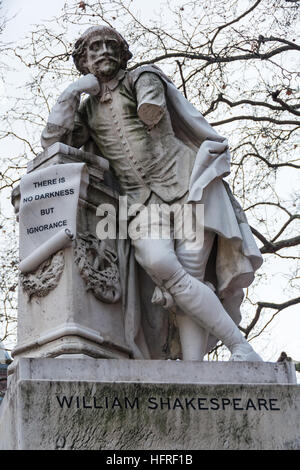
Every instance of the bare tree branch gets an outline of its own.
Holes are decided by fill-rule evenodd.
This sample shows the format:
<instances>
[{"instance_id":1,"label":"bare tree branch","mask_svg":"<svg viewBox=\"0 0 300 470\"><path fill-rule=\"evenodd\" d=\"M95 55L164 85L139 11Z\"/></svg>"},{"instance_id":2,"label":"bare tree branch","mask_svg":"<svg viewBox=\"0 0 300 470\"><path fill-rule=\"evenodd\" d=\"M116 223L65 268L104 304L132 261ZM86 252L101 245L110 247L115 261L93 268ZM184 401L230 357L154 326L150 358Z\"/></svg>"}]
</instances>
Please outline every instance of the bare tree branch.
<instances>
[{"instance_id":1,"label":"bare tree branch","mask_svg":"<svg viewBox=\"0 0 300 470\"><path fill-rule=\"evenodd\" d=\"M245 332L245 337L247 338L249 334L253 329L259 320L261 315L262 309L266 308L273 309L277 310L277 313L293 305L300 303L300 297L296 297L298 298L291 299L288 301L281 303L281 304L265 302L257 302L257 307L255 315L253 319L249 325L245 328L240 327L241 331Z\"/></svg>"},{"instance_id":2,"label":"bare tree branch","mask_svg":"<svg viewBox=\"0 0 300 470\"><path fill-rule=\"evenodd\" d=\"M300 165L290 162L276 163L272 163L260 154L258 153L246 153L244 156L244 158L253 156L253 157L257 158L262 161L270 168L275 168L285 167L289 167L297 169L300 169Z\"/></svg>"},{"instance_id":3,"label":"bare tree branch","mask_svg":"<svg viewBox=\"0 0 300 470\"><path fill-rule=\"evenodd\" d=\"M225 28L232 25L233 24L238 22L243 18L253 11L261 2L263 0L257 0L249 9L244 12L239 16L231 21L218 27L216 32L210 42L210 49L212 53L212 47L215 40L220 31Z\"/></svg>"},{"instance_id":4,"label":"bare tree branch","mask_svg":"<svg viewBox=\"0 0 300 470\"><path fill-rule=\"evenodd\" d=\"M248 99L243 99L236 102L233 102L226 98L225 98L223 94L219 94L216 100L213 101L207 111L202 114L205 116L216 109L216 105L220 102L226 103L231 107L242 106L240 105L248 104L252 106L260 106L268 108L275 111L282 111L287 110L292 113L300 116L300 112L297 112L296 109L300 108L300 104L296 105L290 106L285 103L281 100L280 101L276 100L282 104L281 107L273 105L269 103L261 101L256 101Z\"/></svg>"},{"instance_id":5,"label":"bare tree branch","mask_svg":"<svg viewBox=\"0 0 300 470\"><path fill-rule=\"evenodd\" d=\"M224 120L211 123L210 124L215 127L221 125L236 121L248 120L258 122L269 122L278 125L295 125L300 126L300 122L299 121L287 120L279 120L268 116L264 116L243 115L239 116L235 116Z\"/></svg>"},{"instance_id":6,"label":"bare tree branch","mask_svg":"<svg viewBox=\"0 0 300 470\"><path fill-rule=\"evenodd\" d=\"M261 254L271 253L275 253L281 249L291 247L300 244L300 236L298 236L283 240L276 242L269 241L257 230L254 227L250 226L251 230L254 235L263 243L263 245L260 249Z\"/></svg>"},{"instance_id":7,"label":"bare tree branch","mask_svg":"<svg viewBox=\"0 0 300 470\"><path fill-rule=\"evenodd\" d=\"M290 106L285 102L281 99L279 98L279 94L281 91L282 90L277 90L277 91L272 93L272 99L277 102L281 104L283 109L284 109L298 116L300 116L300 112L296 111L295 107L294 106ZM297 107L299 107L298 105Z\"/></svg>"},{"instance_id":8,"label":"bare tree branch","mask_svg":"<svg viewBox=\"0 0 300 470\"><path fill-rule=\"evenodd\" d=\"M178 58L196 60L200 60L205 61L207 65L218 64L223 64L237 61L254 60L265 60L269 59L274 56L282 53L288 51L293 50L300 51L300 46L295 44L291 45L283 46L263 54L255 53L251 53L238 55L220 57L220 56L213 57L207 54L195 54L182 51L183 52L170 52L156 57L150 60L142 61L128 69L133 70L139 66L143 65L147 65L163 61L167 59L174 58Z\"/></svg>"},{"instance_id":9,"label":"bare tree branch","mask_svg":"<svg viewBox=\"0 0 300 470\"><path fill-rule=\"evenodd\" d=\"M183 93L184 93L185 98L187 98L187 93L185 84L185 80L183 75L182 66L180 62L180 61L177 60L176 62L178 65L179 69L182 82Z\"/></svg>"}]
</instances>

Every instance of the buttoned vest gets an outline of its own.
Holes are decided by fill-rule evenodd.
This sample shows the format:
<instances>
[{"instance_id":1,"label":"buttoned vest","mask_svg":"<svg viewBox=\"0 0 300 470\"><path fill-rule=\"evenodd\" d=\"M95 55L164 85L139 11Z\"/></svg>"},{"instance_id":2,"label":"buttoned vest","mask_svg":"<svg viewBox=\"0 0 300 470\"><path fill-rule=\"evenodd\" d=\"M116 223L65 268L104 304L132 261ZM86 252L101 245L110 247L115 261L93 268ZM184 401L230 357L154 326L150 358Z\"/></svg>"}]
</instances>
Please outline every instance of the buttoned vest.
<instances>
[{"instance_id":1,"label":"buttoned vest","mask_svg":"<svg viewBox=\"0 0 300 470\"><path fill-rule=\"evenodd\" d=\"M122 192L128 196L128 203L144 203L153 191L163 202L171 202L180 198L188 191L190 176L193 166L196 153L175 136L172 126L170 116L166 106L164 84L154 73L143 73L132 88L129 71L124 78L115 89L110 90L104 101L92 95L82 103L77 114L73 134L82 125L87 127L102 156L109 160L111 167L119 182ZM164 108L164 113L160 121L151 129L141 121L138 115L138 109L144 102L158 105Z\"/></svg>"}]
</instances>

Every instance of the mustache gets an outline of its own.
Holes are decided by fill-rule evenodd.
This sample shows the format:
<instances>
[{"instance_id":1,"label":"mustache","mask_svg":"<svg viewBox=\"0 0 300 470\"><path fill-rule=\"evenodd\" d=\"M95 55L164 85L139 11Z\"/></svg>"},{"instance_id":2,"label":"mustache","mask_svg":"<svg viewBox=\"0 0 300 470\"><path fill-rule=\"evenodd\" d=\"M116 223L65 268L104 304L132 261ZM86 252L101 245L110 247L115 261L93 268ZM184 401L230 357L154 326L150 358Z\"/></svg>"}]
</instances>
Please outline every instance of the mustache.
<instances>
[{"instance_id":1,"label":"mustache","mask_svg":"<svg viewBox=\"0 0 300 470\"><path fill-rule=\"evenodd\" d=\"M94 62L94 65L97 65L104 61L108 59L109 60L117 63L119 62L115 57L108 55L104 55L100 57Z\"/></svg>"}]
</instances>

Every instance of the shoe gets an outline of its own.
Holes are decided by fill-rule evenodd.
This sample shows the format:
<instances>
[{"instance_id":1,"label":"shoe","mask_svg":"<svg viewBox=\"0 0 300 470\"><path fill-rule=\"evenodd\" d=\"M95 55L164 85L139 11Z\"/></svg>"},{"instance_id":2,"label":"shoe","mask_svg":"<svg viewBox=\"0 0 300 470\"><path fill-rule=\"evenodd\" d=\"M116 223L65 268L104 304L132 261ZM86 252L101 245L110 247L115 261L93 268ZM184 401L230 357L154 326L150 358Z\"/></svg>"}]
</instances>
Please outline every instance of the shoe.
<instances>
[{"instance_id":1,"label":"shoe","mask_svg":"<svg viewBox=\"0 0 300 470\"><path fill-rule=\"evenodd\" d=\"M242 344L238 344L232 348L231 352L232 352L231 356L229 360L230 361L234 361L255 362L262 362L263 360L253 349L251 345L248 343L244 343Z\"/></svg>"},{"instance_id":2,"label":"shoe","mask_svg":"<svg viewBox=\"0 0 300 470\"><path fill-rule=\"evenodd\" d=\"M176 279L171 279L166 283L165 287L170 293L178 307L191 318L202 327L223 342L232 353L230 361L262 362L262 358L254 351L252 347L246 340L237 326L225 310L220 301L213 291L206 285L182 270L178 275Z\"/></svg>"}]
</instances>

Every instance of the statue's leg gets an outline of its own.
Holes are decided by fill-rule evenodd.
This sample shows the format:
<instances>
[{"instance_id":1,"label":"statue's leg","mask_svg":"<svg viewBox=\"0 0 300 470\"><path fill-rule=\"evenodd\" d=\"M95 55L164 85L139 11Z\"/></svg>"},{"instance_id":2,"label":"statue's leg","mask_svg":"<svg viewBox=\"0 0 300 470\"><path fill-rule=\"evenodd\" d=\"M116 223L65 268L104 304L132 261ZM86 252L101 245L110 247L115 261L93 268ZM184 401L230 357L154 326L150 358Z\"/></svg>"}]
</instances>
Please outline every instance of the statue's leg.
<instances>
[{"instance_id":1,"label":"statue's leg","mask_svg":"<svg viewBox=\"0 0 300 470\"><path fill-rule=\"evenodd\" d=\"M176 315L176 319L179 331L180 340L182 353L182 359L186 361L202 361L206 353L209 332L204 328L187 315L181 312Z\"/></svg>"},{"instance_id":2,"label":"statue's leg","mask_svg":"<svg viewBox=\"0 0 300 470\"><path fill-rule=\"evenodd\" d=\"M177 309L178 311L176 318L179 330L182 350L183 360L195 360L202 361L207 351L207 346L209 331L202 327L191 318L179 309ZM202 246L195 250L190 250L184 239L175 240L175 248L176 254L183 268L191 275L203 283L207 263L213 244L215 236L214 232L206 231L205 232Z\"/></svg>"},{"instance_id":3,"label":"statue's leg","mask_svg":"<svg viewBox=\"0 0 300 470\"><path fill-rule=\"evenodd\" d=\"M224 343L232 353L231 360L248 361L260 361L261 359L254 351L249 343L245 339L236 325L225 310L218 298L210 288L200 281L186 272L179 261L174 249L174 243L172 239L139 239L131 241L135 248L135 256L138 262L147 272L157 285L163 286L169 291L178 307L191 319L198 325L211 333Z\"/></svg>"},{"instance_id":4,"label":"statue's leg","mask_svg":"<svg viewBox=\"0 0 300 470\"><path fill-rule=\"evenodd\" d=\"M187 273L182 269L166 282L165 286L169 291L178 307L197 323L202 326L224 343L232 353L231 360L244 361L261 361L261 358L255 352L251 346L245 339L236 325L224 308L218 298L210 288Z\"/></svg>"},{"instance_id":5,"label":"statue's leg","mask_svg":"<svg viewBox=\"0 0 300 470\"><path fill-rule=\"evenodd\" d=\"M191 247L187 240L176 240L177 255L175 251L174 238L170 237L162 238L143 238L144 228L148 228L148 212L144 211L147 216L143 217L143 210L137 218L140 228L140 238L131 241L135 248L135 256L137 261L145 270L157 285L166 289L172 296L177 306L188 318L223 342L232 353L231 360L248 361L257 361L261 360L248 343L215 294L210 288L202 282L207 259L203 253L208 257L213 241L213 236L206 233L202 250L202 257L196 264L203 263L202 274L199 279L188 273L178 258L177 254L183 258L181 244ZM151 223L151 237L153 227L170 223L170 217L163 217L161 221L156 217ZM182 334L184 334L183 344L187 344L186 331L191 328L192 324L190 321L188 327L186 322L182 328ZM199 245L192 244L196 257ZM190 255L190 265L194 256ZM200 352L198 348L197 353L200 360ZM191 351L186 349L188 356Z\"/></svg>"}]
</instances>

